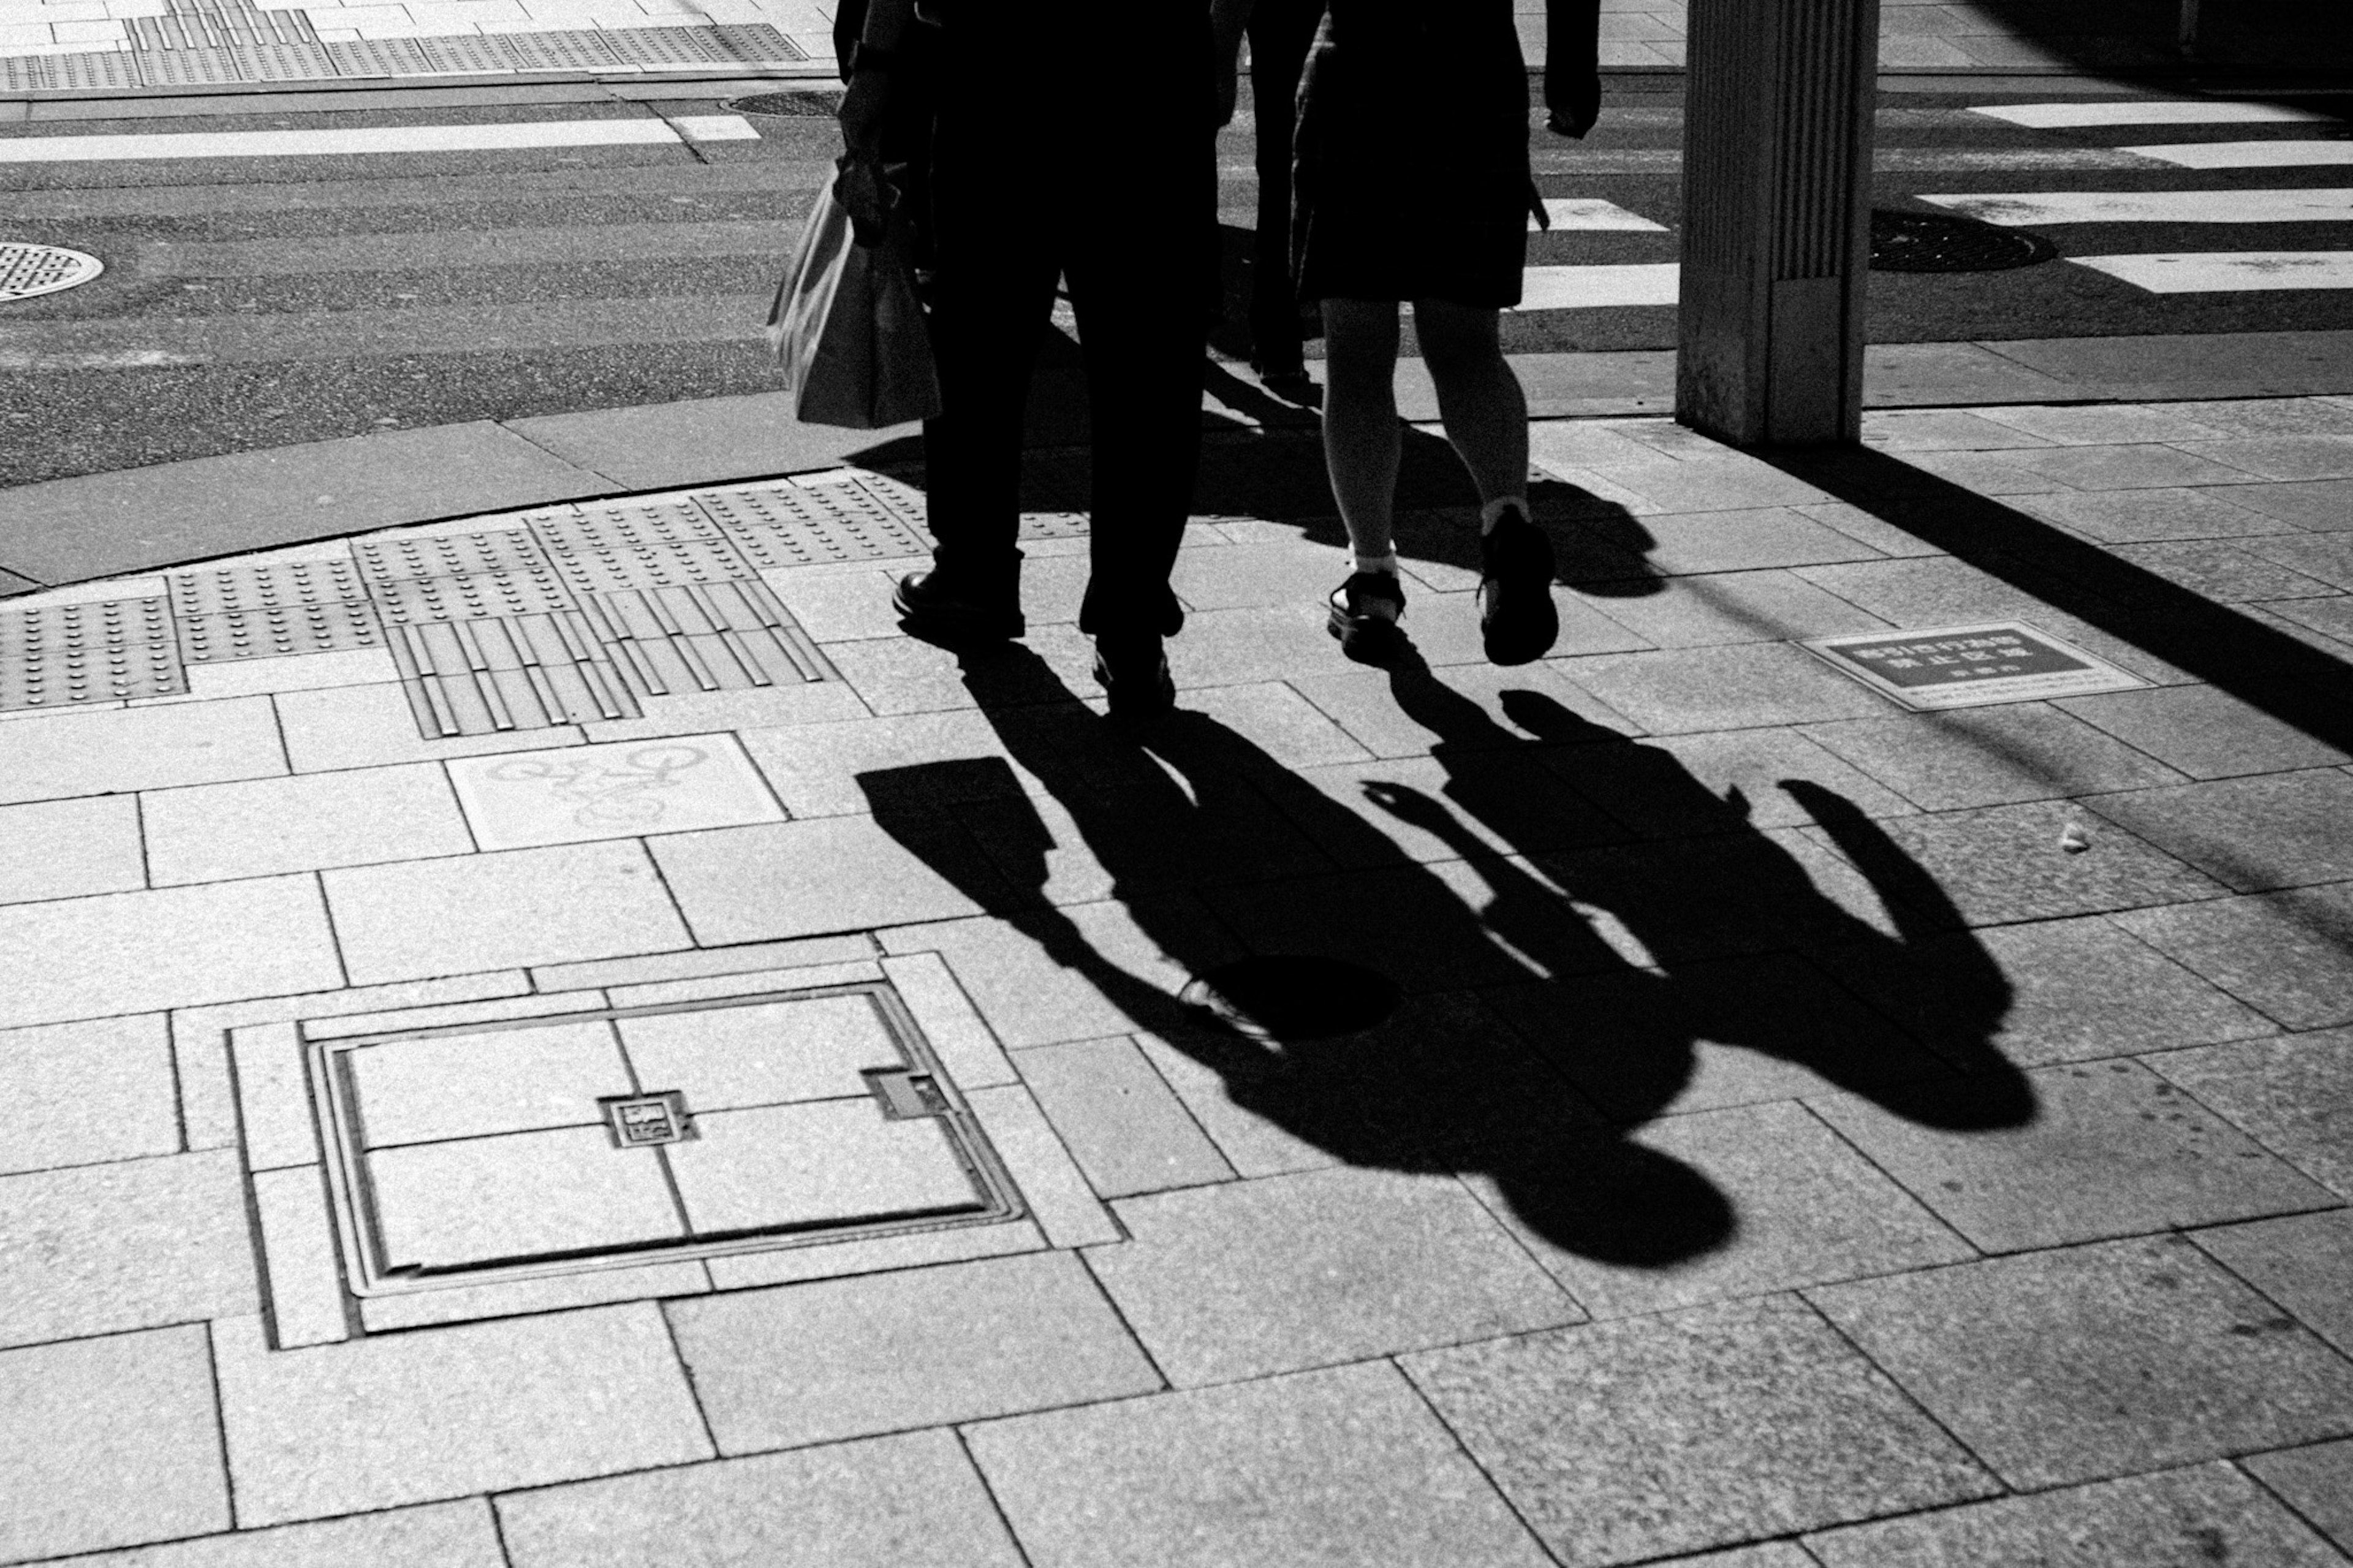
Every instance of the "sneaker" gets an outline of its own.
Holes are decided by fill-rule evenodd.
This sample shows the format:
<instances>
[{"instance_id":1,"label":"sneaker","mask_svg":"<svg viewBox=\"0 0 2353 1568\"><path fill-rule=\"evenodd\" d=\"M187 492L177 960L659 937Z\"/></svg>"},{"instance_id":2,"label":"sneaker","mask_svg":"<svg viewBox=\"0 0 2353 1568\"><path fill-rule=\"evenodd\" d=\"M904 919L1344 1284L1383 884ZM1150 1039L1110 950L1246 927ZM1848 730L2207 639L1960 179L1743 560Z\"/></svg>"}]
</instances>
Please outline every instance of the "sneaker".
<instances>
[{"instance_id":1,"label":"sneaker","mask_svg":"<svg viewBox=\"0 0 2353 1568\"><path fill-rule=\"evenodd\" d=\"M899 581L891 599L909 632L946 642L1006 640L1022 637L1027 626L1018 605L999 605L965 594L938 570L909 574Z\"/></svg>"},{"instance_id":2,"label":"sneaker","mask_svg":"<svg viewBox=\"0 0 2353 1568\"><path fill-rule=\"evenodd\" d=\"M1110 716L1122 721L1148 721L1174 710L1176 694L1161 637L1133 639L1097 638L1093 674L1106 692Z\"/></svg>"},{"instance_id":3,"label":"sneaker","mask_svg":"<svg viewBox=\"0 0 2353 1568\"><path fill-rule=\"evenodd\" d=\"M1356 572L1330 595L1327 631L1339 640L1344 655L1355 661L1377 666L1387 663L1407 646L1407 638L1398 624L1405 610L1405 599L1398 577L1388 572Z\"/></svg>"},{"instance_id":4,"label":"sneaker","mask_svg":"<svg viewBox=\"0 0 2353 1568\"><path fill-rule=\"evenodd\" d=\"M1550 593L1556 569L1550 540L1521 512L1506 511L1481 541L1482 579L1478 592L1484 651L1493 663L1508 666L1525 664L1538 658L1552 647L1558 635L1558 616Z\"/></svg>"}]
</instances>

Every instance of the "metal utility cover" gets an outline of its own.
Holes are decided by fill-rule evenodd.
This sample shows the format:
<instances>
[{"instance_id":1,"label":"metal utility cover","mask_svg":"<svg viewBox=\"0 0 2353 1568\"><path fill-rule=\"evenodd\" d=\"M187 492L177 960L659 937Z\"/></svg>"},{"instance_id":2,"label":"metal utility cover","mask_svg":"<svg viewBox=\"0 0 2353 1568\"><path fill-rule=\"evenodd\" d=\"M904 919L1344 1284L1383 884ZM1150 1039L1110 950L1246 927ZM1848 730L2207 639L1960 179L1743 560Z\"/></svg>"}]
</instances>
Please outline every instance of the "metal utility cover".
<instances>
[{"instance_id":1,"label":"metal utility cover","mask_svg":"<svg viewBox=\"0 0 2353 1568\"><path fill-rule=\"evenodd\" d=\"M0 304L61 291L90 282L104 271L103 264L95 257L58 247L17 243L0 244Z\"/></svg>"},{"instance_id":2,"label":"metal utility cover","mask_svg":"<svg viewBox=\"0 0 2353 1568\"><path fill-rule=\"evenodd\" d=\"M349 1286L359 1296L390 1295L711 1255L994 1223L1020 1216L1020 1200L962 1099L890 984L875 982L662 1007L623 1008L311 1042L308 1052Z\"/></svg>"},{"instance_id":3,"label":"metal utility cover","mask_svg":"<svg viewBox=\"0 0 2353 1568\"><path fill-rule=\"evenodd\" d=\"M1828 664L1908 708L1924 711L2137 689L2151 683L2022 620L1918 630L1848 634L1803 641L1799 645Z\"/></svg>"}]
</instances>

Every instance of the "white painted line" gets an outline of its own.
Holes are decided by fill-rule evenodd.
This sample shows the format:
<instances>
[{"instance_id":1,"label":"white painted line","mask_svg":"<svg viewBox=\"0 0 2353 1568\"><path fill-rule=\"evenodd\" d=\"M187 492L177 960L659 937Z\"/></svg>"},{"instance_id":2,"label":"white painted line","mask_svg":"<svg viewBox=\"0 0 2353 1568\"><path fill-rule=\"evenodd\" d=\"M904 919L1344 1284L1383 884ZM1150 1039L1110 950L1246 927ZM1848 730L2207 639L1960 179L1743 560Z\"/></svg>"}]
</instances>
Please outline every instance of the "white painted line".
<instances>
[{"instance_id":1,"label":"white painted line","mask_svg":"<svg viewBox=\"0 0 2353 1568\"><path fill-rule=\"evenodd\" d=\"M2180 168L2209 169L2353 164L2353 137L2342 140L2311 141L2291 140L2200 142L2151 145L2120 150Z\"/></svg>"},{"instance_id":2,"label":"white painted line","mask_svg":"<svg viewBox=\"0 0 2353 1568\"><path fill-rule=\"evenodd\" d=\"M1874 168L1883 172L2026 172L2129 168L2147 169L2171 166L2133 149L2093 148L1976 149L1926 146L1880 148L1874 155Z\"/></svg>"},{"instance_id":3,"label":"white painted line","mask_svg":"<svg viewBox=\"0 0 2353 1568\"><path fill-rule=\"evenodd\" d=\"M19 163L233 157L258 157L494 151L610 145L681 144L681 138L664 120L649 118L267 131L0 138L0 163Z\"/></svg>"},{"instance_id":4,"label":"white painted line","mask_svg":"<svg viewBox=\"0 0 2353 1568\"><path fill-rule=\"evenodd\" d=\"M1654 264L1527 267L1524 272L1523 301L1514 309L1520 311L1620 306L1675 305L1679 298L1679 265L1672 263Z\"/></svg>"},{"instance_id":5,"label":"white painted line","mask_svg":"<svg viewBox=\"0 0 2353 1568\"><path fill-rule=\"evenodd\" d=\"M2268 251L2157 254L2070 258L2072 261L2158 294L2353 288L2353 250L2323 252Z\"/></svg>"},{"instance_id":6,"label":"white painted line","mask_svg":"<svg viewBox=\"0 0 2353 1568\"><path fill-rule=\"evenodd\" d=\"M760 140L760 133L746 119L738 115L713 115L710 116L676 116L670 121L686 138L699 142Z\"/></svg>"},{"instance_id":7,"label":"white painted line","mask_svg":"<svg viewBox=\"0 0 2353 1568\"><path fill-rule=\"evenodd\" d=\"M1605 200L1595 198L1546 198L1544 204L1553 231L1668 232L1665 226ZM1528 224L1532 232L1538 226L1532 214Z\"/></svg>"},{"instance_id":8,"label":"white painted line","mask_svg":"<svg viewBox=\"0 0 2353 1568\"><path fill-rule=\"evenodd\" d=\"M2353 188L2253 189L2160 192L2055 192L1968 195L1923 195L1918 198L1992 224L2017 226L2066 223L2288 223L2353 220Z\"/></svg>"},{"instance_id":9,"label":"white painted line","mask_svg":"<svg viewBox=\"0 0 2353 1568\"><path fill-rule=\"evenodd\" d=\"M2221 100L2128 100L2110 102L2048 103L1971 107L1970 112L2025 127L2040 129L2097 127L2144 124L2274 123L2327 123L2337 117L2283 105Z\"/></svg>"}]
</instances>

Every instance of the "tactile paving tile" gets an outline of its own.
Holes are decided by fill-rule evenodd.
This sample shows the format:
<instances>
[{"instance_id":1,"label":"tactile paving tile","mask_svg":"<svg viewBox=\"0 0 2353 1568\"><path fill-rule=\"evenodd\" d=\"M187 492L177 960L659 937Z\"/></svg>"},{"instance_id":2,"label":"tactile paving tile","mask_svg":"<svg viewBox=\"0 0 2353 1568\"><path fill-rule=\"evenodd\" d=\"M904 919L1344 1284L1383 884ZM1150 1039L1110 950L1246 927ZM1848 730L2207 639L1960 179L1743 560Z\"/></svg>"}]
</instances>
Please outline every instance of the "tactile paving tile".
<instances>
[{"instance_id":1,"label":"tactile paving tile","mask_svg":"<svg viewBox=\"0 0 2353 1568\"><path fill-rule=\"evenodd\" d=\"M747 582L597 595L583 601L589 619L601 639L648 696L797 685L828 679L834 674L818 649L762 584Z\"/></svg>"},{"instance_id":2,"label":"tactile paving tile","mask_svg":"<svg viewBox=\"0 0 2353 1568\"><path fill-rule=\"evenodd\" d=\"M322 46L339 75L349 78L397 77L431 75L433 65L410 38L336 40Z\"/></svg>"},{"instance_id":3,"label":"tactile paving tile","mask_svg":"<svg viewBox=\"0 0 2353 1568\"><path fill-rule=\"evenodd\" d=\"M656 67L735 63L738 58L716 38L716 29L709 26L655 26L607 28L605 42L619 60L634 65Z\"/></svg>"},{"instance_id":4,"label":"tactile paving tile","mask_svg":"<svg viewBox=\"0 0 2353 1568\"><path fill-rule=\"evenodd\" d=\"M141 79L146 86L230 85L247 80L244 64L227 47L206 47L138 51L135 56Z\"/></svg>"},{"instance_id":5,"label":"tactile paving tile","mask_svg":"<svg viewBox=\"0 0 2353 1568\"><path fill-rule=\"evenodd\" d=\"M496 42L511 59L511 68L520 71L596 71L628 68L605 40L605 35L598 29L567 29L529 33L495 35Z\"/></svg>"},{"instance_id":6,"label":"tactile paving tile","mask_svg":"<svg viewBox=\"0 0 2353 1568\"><path fill-rule=\"evenodd\" d=\"M1023 512L1020 521L1019 537L1026 540L1038 540L1083 536L1090 532L1091 523L1087 513L1076 511L1051 511L1048 512Z\"/></svg>"},{"instance_id":7,"label":"tactile paving tile","mask_svg":"<svg viewBox=\"0 0 2353 1568\"><path fill-rule=\"evenodd\" d=\"M553 552L585 550L639 548L688 540L716 540L723 537L721 527L691 501L582 503L568 514L554 511L532 514L531 523L543 544Z\"/></svg>"},{"instance_id":8,"label":"tactile paving tile","mask_svg":"<svg viewBox=\"0 0 2353 1568\"><path fill-rule=\"evenodd\" d=\"M639 717L643 710L576 613L395 626L388 640L421 731L430 739Z\"/></svg>"},{"instance_id":9,"label":"tactile paving tile","mask_svg":"<svg viewBox=\"0 0 2353 1568\"><path fill-rule=\"evenodd\" d=\"M174 638L168 601L161 595L0 611L0 661L13 664L75 654L92 649L144 645L170 646Z\"/></svg>"},{"instance_id":10,"label":"tactile paving tile","mask_svg":"<svg viewBox=\"0 0 2353 1568\"><path fill-rule=\"evenodd\" d=\"M368 594L355 563L347 559L318 559L248 567L185 569L172 573L167 580L174 613L184 618L364 600Z\"/></svg>"},{"instance_id":11,"label":"tactile paving tile","mask_svg":"<svg viewBox=\"0 0 2353 1568\"><path fill-rule=\"evenodd\" d=\"M181 646L187 663L210 663L378 647L385 641L375 608L364 600L321 605L286 605L269 608L181 618L178 628Z\"/></svg>"},{"instance_id":12,"label":"tactile paving tile","mask_svg":"<svg viewBox=\"0 0 2353 1568\"><path fill-rule=\"evenodd\" d=\"M314 42L285 42L268 40L237 46L230 51L251 81L280 81L332 79L340 74L323 46Z\"/></svg>"},{"instance_id":13,"label":"tactile paving tile","mask_svg":"<svg viewBox=\"0 0 2353 1568\"><path fill-rule=\"evenodd\" d=\"M120 645L84 649L24 661L0 658L0 710L25 710L69 706L78 703L180 695L188 689L177 647L169 642Z\"/></svg>"},{"instance_id":14,"label":"tactile paving tile","mask_svg":"<svg viewBox=\"0 0 2353 1568\"><path fill-rule=\"evenodd\" d=\"M0 92L21 93L47 89L46 57L0 56Z\"/></svg>"},{"instance_id":15,"label":"tactile paving tile","mask_svg":"<svg viewBox=\"0 0 2353 1568\"><path fill-rule=\"evenodd\" d=\"M494 38L479 35L447 35L417 37L412 39L433 71L460 74L501 74L512 68L509 55Z\"/></svg>"},{"instance_id":16,"label":"tactile paving tile","mask_svg":"<svg viewBox=\"0 0 2353 1568\"><path fill-rule=\"evenodd\" d=\"M371 596L387 625L406 625L558 613L575 608L575 599L550 567L529 572L485 572L449 576L383 580L371 583Z\"/></svg>"},{"instance_id":17,"label":"tactile paving tile","mask_svg":"<svg viewBox=\"0 0 2353 1568\"><path fill-rule=\"evenodd\" d=\"M768 65L804 63L810 57L773 26L765 24L723 24L709 28L716 46L736 63Z\"/></svg>"},{"instance_id":18,"label":"tactile paving tile","mask_svg":"<svg viewBox=\"0 0 2353 1568\"><path fill-rule=\"evenodd\" d=\"M405 535L354 540L353 551L370 587L391 581L462 575L470 574L547 571L551 565L528 526L463 534Z\"/></svg>"},{"instance_id":19,"label":"tactile paving tile","mask_svg":"<svg viewBox=\"0 0 2353 1568\"><path fill-rule=\"evenodd\" d=\"M821 484L776 485L697 493L693 500L724 529L728 537L760 568L774 569L850 561L901 559L925 555L932 546L926 532L893 510L873 492L853 480Z\"/></svg>"},{"instance_id":20,"label":"tactile paving tile","mask_svg":"<svg viewBox=\"0 0 2353 1568\"><path fill-rule=\"evenodd\" d=\"M47 58L47 88L51 90L133 89L142 85L141 72L132 54L121 49L52 55Z\"/></svg>"},{"instance_id":21,"label":"tactile paving tile","mask_svg":"<svg viewBox=\"0 0 2353 1568\"><path fill-rule=\"evenodd\" d=\"M599 593L745 579L754 575L754 570L727 540L690 538L623 548L592 548L557 552L553 559L565 582L578 593Z\"/></svg>"}]
</instances>

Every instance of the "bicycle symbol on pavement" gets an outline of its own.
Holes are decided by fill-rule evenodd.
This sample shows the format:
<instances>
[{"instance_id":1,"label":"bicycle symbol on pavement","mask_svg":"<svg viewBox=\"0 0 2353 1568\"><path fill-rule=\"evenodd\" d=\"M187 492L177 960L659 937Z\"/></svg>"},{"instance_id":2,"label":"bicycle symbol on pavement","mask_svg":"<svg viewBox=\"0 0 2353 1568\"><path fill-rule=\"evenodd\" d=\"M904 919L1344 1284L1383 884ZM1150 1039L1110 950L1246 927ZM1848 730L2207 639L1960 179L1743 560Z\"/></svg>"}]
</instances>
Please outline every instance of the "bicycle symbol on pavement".
<instances>
[{"instance_id":1,"label":"bicycle symbol on pavement","mask_svg":"<svg viewBox=\"0 0 2353 1568\"><path fill-rule=\"evenodd\" d=\"M487 778L501 783L545 784L545 795L572 807L572 821L581 827L652 828L668 815L671 796L684 785L683 776L710 759L702 749L683 743L645 746L616 759L536 759L511 761L487 770Z\"/></svg>"}]
</instances>

